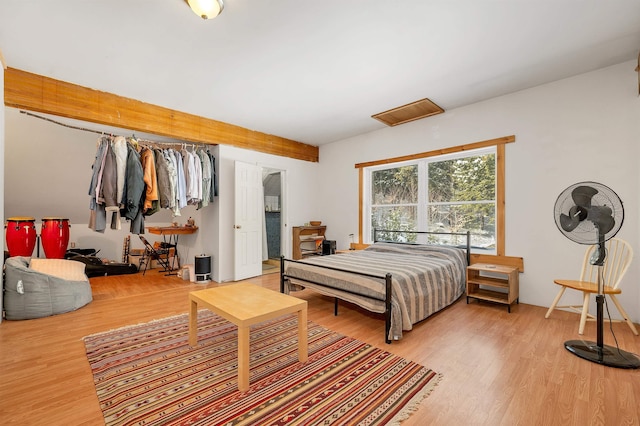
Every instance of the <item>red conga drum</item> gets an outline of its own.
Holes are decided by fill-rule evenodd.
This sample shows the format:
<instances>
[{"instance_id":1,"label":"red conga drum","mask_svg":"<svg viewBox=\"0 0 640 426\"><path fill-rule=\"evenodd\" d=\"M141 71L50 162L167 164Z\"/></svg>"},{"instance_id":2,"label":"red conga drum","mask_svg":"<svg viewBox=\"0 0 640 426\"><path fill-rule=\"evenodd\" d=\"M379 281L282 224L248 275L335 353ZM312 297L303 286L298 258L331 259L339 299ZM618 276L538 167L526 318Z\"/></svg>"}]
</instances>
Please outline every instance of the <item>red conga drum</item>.
<instances>
[{"instance_id":1,"label":"red conga drum","mask_svg":"<svg viewBox=\"0 0 640 426\"><path fill-rule=\"evenodd\" d=\"M7 219L7 222L5 226L6 232L6 242L10 257L19 256L31 257L36 243L36 235L35 218L31 217L13 217Z\"/></svg>"},{"instance_id":2,"label":"red conga drum","mask_svg":"<svg viewBox=\"0 0 640 426\"><path fill-rule=\"evenodd\" d=\"M56 217L47 217L42 219L41 234L42 247L43 247L46 258L63 259L66 252L69 240L69 220L67 219Z\"/></svg>"}]
</instances>

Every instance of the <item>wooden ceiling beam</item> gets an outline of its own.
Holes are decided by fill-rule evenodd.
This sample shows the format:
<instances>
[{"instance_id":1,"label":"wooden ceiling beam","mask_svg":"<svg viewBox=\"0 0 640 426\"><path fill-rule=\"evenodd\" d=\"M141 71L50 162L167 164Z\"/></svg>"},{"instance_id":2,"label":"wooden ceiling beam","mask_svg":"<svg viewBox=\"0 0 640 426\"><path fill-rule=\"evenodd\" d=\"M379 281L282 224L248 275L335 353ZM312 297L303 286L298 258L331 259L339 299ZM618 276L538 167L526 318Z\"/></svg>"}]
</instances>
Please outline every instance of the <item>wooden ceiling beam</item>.
<instances>
[{"instance_id":1,"label":"wooden ceiling beam","mask_svg":"<svg viewBox=\"0 0 640 426\"><path fill-rule=\"evenodd\" d=\"M319 162L319 151L318 147L211 119L182 112L97 90L8 67L5 71L4 97L6 106L137 131L150 133L191 142L197 142L215 145L228 145L275 155L313 162Z\"/></svg>"}]
</instances>

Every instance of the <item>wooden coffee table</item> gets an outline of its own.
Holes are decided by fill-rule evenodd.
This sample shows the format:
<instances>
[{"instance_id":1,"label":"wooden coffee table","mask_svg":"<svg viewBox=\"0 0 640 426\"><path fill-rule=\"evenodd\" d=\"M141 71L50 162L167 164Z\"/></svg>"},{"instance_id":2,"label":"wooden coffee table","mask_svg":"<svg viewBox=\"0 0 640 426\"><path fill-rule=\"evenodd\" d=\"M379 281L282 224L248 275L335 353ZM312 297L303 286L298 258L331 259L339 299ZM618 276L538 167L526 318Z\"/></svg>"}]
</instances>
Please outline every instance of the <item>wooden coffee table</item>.
<instances>
[{"instance_id":1,"label":"wooden coffee table","mask_svg":"<svg viewBox=\"0 0 640 426\"><path fill-rule=\"evenodd\" d=\"M250 326L286 314L297 312L298 316L298 355L300 363L307 361L308 355L307 326L307 301L248 283L239 283L195 291L189 293L190 306L189 317L189 342L191 346L197 346L197 312L199 308L206 308L238 326L238 387L241 392L249 389L249 369Z\"/></svg>"}]
</instances>

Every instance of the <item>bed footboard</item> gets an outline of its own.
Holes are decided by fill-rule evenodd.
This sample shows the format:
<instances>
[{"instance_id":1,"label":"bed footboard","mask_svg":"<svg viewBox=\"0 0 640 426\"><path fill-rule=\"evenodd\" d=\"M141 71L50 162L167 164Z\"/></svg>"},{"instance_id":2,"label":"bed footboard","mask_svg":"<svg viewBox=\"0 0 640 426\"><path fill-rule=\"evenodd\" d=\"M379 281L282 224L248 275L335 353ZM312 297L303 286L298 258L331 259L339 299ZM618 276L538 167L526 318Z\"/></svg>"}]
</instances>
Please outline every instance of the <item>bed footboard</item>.
<instances>
[{"instance_id":1,"label":"bed footboard","mask_svg":"<svg viewBox=\"0 0 640 426\"><path fill-rule=\"evenodd\" d=\"M285 262L306 264L305 263L289 259L282 256L280 263L280 292L285 294L285 282L292 278L301 283L310 283L317 286L329 288L349 293L361 297L384 302L385 330L385 343L389 344L393 341L389 337L391 328L392 302L392 274L388 273L384 276L356 272L343 269L324 266L312 265L320 269L329 269L358 275L370 278L380 279L384 280L385 289L384 294L384 299L382 299L352 291L336 287L323 283L302 279L298 277L286 275ZM336 297L335 315L337 315L337 301L338 297Z\"/></svg>"},{"instance_id":2,"label":"bed footboard","mask_svg":"<svg viewBox=\"0 0 640 426\"><path fill-rule=\"evenodd\" d=\"M414 324L452 303L463 290L466 268L470 260L470 232L457 233L381 230L374 230L374 245L361 253L367 256L340 254L352 258L342 260L292 260L281 257L280 292L288 291L287 283L299 284L336 298L335 309L337 316L337 299L345 300L356 304L369 311L380 313L384 311L385 319L385 342L390 344L393 339L402 337L402 329L410 323ZM410 310L412 298L434 294L438 285L447 286L446 297L441 297L417 314L416 309ZM408 278L405 265L414 265L413 256L424 256L425 262L420 262L426 269L417 271L416 279ZM395 276L397 294L393 294L392 272ZM402 234L419 234L416 238L401 237ZM413 242L423 240L433 242L428 244ZM445 245L431 243L445 240ZM392 240L404 241L384 241L382 237ZM305 265L304 267L291 264Z\"/></svg>"}]
</instances>

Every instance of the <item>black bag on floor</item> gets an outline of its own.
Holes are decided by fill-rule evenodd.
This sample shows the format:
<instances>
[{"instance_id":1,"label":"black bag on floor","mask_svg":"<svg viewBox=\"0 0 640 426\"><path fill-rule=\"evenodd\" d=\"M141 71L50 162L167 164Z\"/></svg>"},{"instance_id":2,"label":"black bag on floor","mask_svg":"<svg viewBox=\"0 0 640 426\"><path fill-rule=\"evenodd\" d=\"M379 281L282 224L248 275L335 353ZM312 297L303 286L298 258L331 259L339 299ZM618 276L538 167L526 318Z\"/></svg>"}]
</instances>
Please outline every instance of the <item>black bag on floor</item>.
<instances>
[{"instance_id":1,"label":"black bag on floor","mask_svg":"<svg viewBox=\"0 0 640 426\"><path fill-rule=\"evenodd\" d=\"M93 277L102 276L133 274L138 272L138 268L136 265L127 263L105 263L99 258L95 256L83 255L76 255L69 258L69 260L73 260L81 262L85 264L85 273L89 278Z\"/></svg>"}]
</instances>

